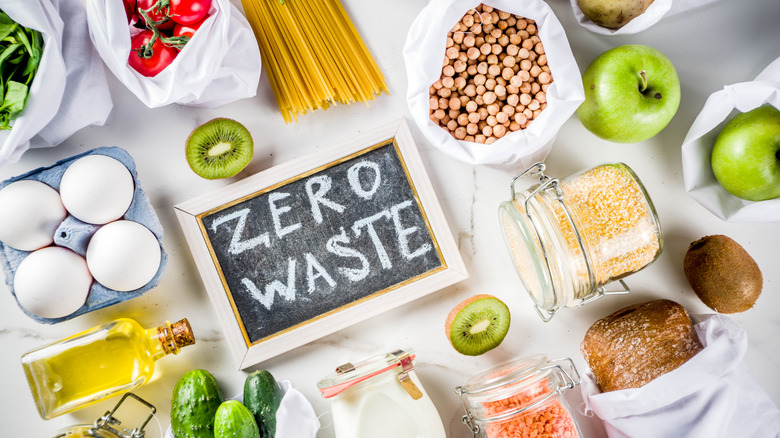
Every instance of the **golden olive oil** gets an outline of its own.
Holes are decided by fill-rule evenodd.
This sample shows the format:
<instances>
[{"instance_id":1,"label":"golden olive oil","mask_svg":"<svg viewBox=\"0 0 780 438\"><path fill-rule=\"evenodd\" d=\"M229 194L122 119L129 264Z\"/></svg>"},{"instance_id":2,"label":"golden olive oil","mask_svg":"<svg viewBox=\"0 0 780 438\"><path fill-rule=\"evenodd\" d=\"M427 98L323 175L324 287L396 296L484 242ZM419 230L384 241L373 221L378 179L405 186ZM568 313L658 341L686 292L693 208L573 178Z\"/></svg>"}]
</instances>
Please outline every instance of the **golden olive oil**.
<instances>
[{"instance_id":1,"label":"golden olive oil","mask_svg":"<svg viewBox=\"0 0 780 438\"><path fill-rule=\"evenodd\" d=\"M22 358L22 363L40 415L47 419L93 404L99 401L128 391L149 381L153 374L155 360L171 353L176 354L181 347L194 343L190 326L186 319L173 324L167 322L163 326L146 330L134 320L123 318L28 352Z\"/></svg>"}]
</instances>

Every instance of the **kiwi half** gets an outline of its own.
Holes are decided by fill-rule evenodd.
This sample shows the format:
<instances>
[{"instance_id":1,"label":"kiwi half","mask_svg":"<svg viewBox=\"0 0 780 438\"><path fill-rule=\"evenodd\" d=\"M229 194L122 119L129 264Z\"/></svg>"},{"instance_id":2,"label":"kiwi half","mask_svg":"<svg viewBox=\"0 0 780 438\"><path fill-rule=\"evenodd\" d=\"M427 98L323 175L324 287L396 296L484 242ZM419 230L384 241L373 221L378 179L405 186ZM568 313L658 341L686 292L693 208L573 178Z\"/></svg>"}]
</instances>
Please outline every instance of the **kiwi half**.
<instances>
[{"instance_id":1,"label":"kiwi half","mask_svg":"<svg viewBox=\"0 0 780 438\"><path fill-rule=\"evenodd\" d=\"M491 295L481 294L469 298L462 302L451 311L445 324L445 330L448 338L454 349L464 355L478 356L500 345L508 331L510 323L510 313L508 307L499 299Z\"/></svg>"},{"instance_id":2,"label":"kiwi half","mask_svg":"<svg viewBox=\"0 0 780 438\"><path fill-rule=\"evenodd\" d=\"M226 118L216 118L196 128L187 139L185 150L187 162L193 171L200 176L207 179L215 179L231 177L235 175L248 165L253 155L253 141L250 133L242 124L234 120Z\"/></svg>"}]
</instances>

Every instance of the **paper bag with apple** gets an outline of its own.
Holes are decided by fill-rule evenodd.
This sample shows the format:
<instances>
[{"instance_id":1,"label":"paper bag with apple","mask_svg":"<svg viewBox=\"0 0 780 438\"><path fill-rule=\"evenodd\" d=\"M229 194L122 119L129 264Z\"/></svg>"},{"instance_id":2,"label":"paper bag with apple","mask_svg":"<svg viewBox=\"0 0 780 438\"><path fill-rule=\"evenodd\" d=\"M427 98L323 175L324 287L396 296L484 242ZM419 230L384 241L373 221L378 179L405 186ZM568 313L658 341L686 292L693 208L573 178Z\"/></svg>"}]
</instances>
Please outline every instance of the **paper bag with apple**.
<instances>
[{"instance_id":1,"label":"paper bag with apple","mask_svg":"<svg viewBox=\"0 0 780 438\"><path fill-rule=\"evenodd\" d=\"M650 27L662 19L716 1L714 0L570 0L572 9L579 24L595 33L605 35L625 35L637 33Z\"/></svg>"},{"instance_id":2,"label":"paper bag with apple","mask_svg":"<svg viewBox=\"0 0 780 438\"><path fill-rule=\"evenodd\" d=\"M727 85L722 89L710 95L688 132L682 144L682 160L686 190L692 198L722 219L735 222L780 222L780 110L780 57L767 67L752 81Z\"/></svg>"},{"instance_id":3,"label":"paper bag with apple","mask_svg":"<svg viewBox=\"0 0 780 438\"><path fill-rule=\"evenodd\" d=\"M465 123L460 125L460 139L456 137L457 132L448 131L432 119L431 89L443 78L442 58L451 57L445 42L450 34L461 33L464 39L479 37L481 16L489 16L475 12L483 2L479 0L431 0L417 17L410 28L404 50L408 82L407 100L413 119L423 134L433 146L456 159L467 163L503 166L515 165L525 168L542 159L548 154L558 130L584 100L581 77L563 28L550 7L542 0L529 0L520 2L509 0L492 0L483 4L492 10L500 11L505 21L511 13L525 26L526 19L532 20L533 32L538 34L535 44L543 44L543 51L529 45L518 50L527 58L529 51L541 52L540 57L544 57L544 72L535 66L531 71L544 85L542 109L535 107L532 124L518 113L539 104L535 99L529 103L527 96L520 96L520 103L509 104L509 120L502 122L505 126L486 125L485 119L475 120L467 136ZM467 63L477 71L476 63L488 64L477 59L498 55L485 52L479 53L476 47L471 47L474 57L465 59L465 45L459 45L463 54L462 67ZM469 13L473 14L472 28L451 32ZM493 105L497 93L488 85L484 103ZM483 132L491 133L491 127L497 128L501 134L485 142ZM496 77L500 88L510 89L511 79ZM467 104L482 105L481 96L472 96ZM455 112L460 112L462 118L468 116L459 110L462 102L454 102ZM496 71L512 67L504 65L491 65ZM453 95L459 92L457 82L452 88ZM507 107L504 103L496 99L495 106ZM451 108L441 110L442 114L457 114L448 112ZM503 117L507 114L492 114L488 117ZM519 118L516 126L511 123ZM453 60L460 55L455 52ZM506 87L500 84L505 79ZM480 124L479 133L475 127Z\"/></svg>"}]
</instances>

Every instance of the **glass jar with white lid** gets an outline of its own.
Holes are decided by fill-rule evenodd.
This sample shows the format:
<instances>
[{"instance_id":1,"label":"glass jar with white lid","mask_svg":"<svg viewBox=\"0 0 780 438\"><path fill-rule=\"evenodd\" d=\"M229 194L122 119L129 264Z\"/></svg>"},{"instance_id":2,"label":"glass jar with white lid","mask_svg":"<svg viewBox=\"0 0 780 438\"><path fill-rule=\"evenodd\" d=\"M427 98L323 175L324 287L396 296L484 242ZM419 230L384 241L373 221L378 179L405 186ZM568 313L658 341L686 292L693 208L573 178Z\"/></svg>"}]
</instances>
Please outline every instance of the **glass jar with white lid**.
<instances>
[{"instance_id":1,"label":"glass jar with white lid","mask_svg":"<svg viewBox=\"0 0 780 438\"><path fill-rule=\"evenodd\" d=\"M499 217L506 244L518 274L540 317L547 322L560 308L577 307L607 294L626 293L630 290L622 278L646 267L660 255L663 247L661 227L653 204L644 186L631 168L624 163L604 164L578 173L559 181L544 174L544 163L536 163L512 180L511 187L511 199L499 205ZM516 183L522 176L537 176L540 182L521 192L515 190ZM621 286L615 290L608 290L607 285L617 281Z\"/></svg>"},{"instance_id":2,"label":"glass jar with white lid","mask_svg":"<svg viewBox=\"0 0 780 438\"><path fill-rule=\"evenodd\" d=\"M413 367L414 353L410 350L398 350L391 353L376 356L354 363L348 363L337 367L336 372L325 377L318 382L318 387L324 398L331 398L331 408L336 438L398 438L445 438L446 436L441 419L432 401L423 387Z\"/></svg>"}]
</instances>

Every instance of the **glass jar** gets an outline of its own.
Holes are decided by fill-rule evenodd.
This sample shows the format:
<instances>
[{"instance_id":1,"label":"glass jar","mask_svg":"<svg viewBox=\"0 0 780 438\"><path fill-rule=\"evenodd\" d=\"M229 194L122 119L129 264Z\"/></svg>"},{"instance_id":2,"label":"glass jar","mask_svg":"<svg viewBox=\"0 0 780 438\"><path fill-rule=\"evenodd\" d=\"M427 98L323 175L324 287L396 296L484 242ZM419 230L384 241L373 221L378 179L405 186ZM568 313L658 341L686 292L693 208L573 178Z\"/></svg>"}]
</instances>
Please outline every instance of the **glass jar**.
<instances>
[{"instance_id":1,"label":"glass jar","mask_svg":"<svg viewBox=\"0 0 780 438\"><path fill-rule=\"evenodd\" d=\"M414 353L410 350L399 350L388 354L375 356L353 364L349 363L339 366L333 374L327 376L318 382L318 387L324 398L330 398L336 438L398 438L445 438L446 434L438 412L423 387L413 368Z\"/></svg>"},{"instance_id":2,"label":"glass jar","mask_svg":"<svg viewBox=\"0 0 780 438\"><path fill-rule=\"evenodd\" d=\"M548 361L546 355L540 354L515 360L488 370L470 378L465 385L456 388L456 393L460 396L466 413L461 420L471 429L475 438L501 438L511 436L543 436L553 438L577 438L582 436L575 418L562 395L565 390L574 388L580 381L580 377L571 359L561 359Z\"/></svg>"},{"instance_id":3,"label":"glass jar","mask_svg":"<svg viewBox=\"0 0 780 438\"><path fill-rule=\"evenodd\" d=\"M141 398L132 393L125 393L120 400L112 410L107 412L92 425L79 425L60 430L53 434L51 438L145 438L145 433L144 429L156 412L156 408L152 405ZM147 407L151 412L140 427L131 429L121 428L121 421L114 416L116 412L127 398L131 397Z\"/></svg>"},{"instance_id":4,"label":"glass jar","mask_svg":"<svg viewBox=\"0 0 780 438\"><path fill-rule=\"evenodd\" d=\"M511 184L511 200L500 203L499 217L506 244L520 279L532 299L538 314L545 321L549 321L557 310L567 307L577 307L607 294L630 292L622 278L647 266L659 256L663 246L661 228L654 206L643 185L632 169L622 163L601 165L568 177L560 181L543 174L545 164L537 163L514 178ZM539 183L521 192L516 192L515 183L521 176L538 176ZM617 280L622 288L609 291L605 286Z\"/></svg>"}]
</instances>

